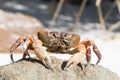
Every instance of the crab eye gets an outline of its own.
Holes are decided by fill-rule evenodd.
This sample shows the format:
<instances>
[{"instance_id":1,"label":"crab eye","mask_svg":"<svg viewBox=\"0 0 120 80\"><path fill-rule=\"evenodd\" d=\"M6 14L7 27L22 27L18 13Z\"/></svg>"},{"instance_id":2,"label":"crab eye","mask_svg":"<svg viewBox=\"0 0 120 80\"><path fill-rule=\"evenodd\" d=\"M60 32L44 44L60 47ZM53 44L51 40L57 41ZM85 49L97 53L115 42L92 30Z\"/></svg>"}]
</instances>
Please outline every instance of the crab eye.
<instances>
[{"instance_id":1,"label":"crab eye","mask_svg":"<svg viewBox=\"0 0 120 80\"><path fill-rule=\"evenodd\" d=\"M57 32L50 32L50 36L59 37L59 33Z\"/></svg>"},{"instance_id":2,"label":"crab eye","mask_svg":"<svg viewBox=\"0 0 120 80\"><path fill-rule=\"evenodd\" d=\"M69 34L65 34L64 37L67 37L68 35Z\"/></svg>"},{"instance_id":3,"label":"crab eye","mask_svg":"<svg viewBox=\"0 0 120 80\"><path fill-rule=\"evenodd\" d=\"M69 37L70 37L70 34L63 32L61 32L61 36L62 38Z\"/></svg>"},{"instance_id":4,"label":"crab eye","mask_svg":"<svg viewBox=\"0 0 120 80\"><path fill-rule=\"evenodd\" d=\"M58 33L54 33L55 38L56 37L59 37L59 34Z\"/></svg>"},{"instance_id":5,"label":"crab eye","mask_svg":"<svg viewBox=\"0 0 120 80\"><path fill-rule=\"evenodd\" d=\"M67 33L63 36L66 37L70 37L70 34Z\"/></svg>"}]
</instances>

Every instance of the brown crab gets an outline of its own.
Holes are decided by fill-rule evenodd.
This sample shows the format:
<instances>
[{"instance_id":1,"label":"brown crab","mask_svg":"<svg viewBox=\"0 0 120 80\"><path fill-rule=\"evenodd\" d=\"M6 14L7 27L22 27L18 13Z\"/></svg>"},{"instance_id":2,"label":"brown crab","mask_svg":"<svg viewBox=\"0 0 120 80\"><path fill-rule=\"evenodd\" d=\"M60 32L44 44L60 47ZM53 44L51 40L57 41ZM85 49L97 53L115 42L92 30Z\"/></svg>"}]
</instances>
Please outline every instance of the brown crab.
<instances>
[{"instance_id":1,"label":"brown crab","mask_svg":"<svg viewBox=\"0 0 120 80\"><path fill-rule=\"evenodd\" d=\"M93 50L97 56L98 58L98 62L97 60L96 65L100 62L101 58L101 54L94 42L92 41L87 40L85 41L80 42L80 36L77 34L72 34L64 32L60 32L52 31L53 32L44 31L44 32L42 31L37 33L38 39L36 39L31 35L24 35L18 38L15 42L10 48L10 52L12 53L24 40L23 50L24 50L23 58L26 58L27 54L30 58L29 52L28 54L28 50L34 50L35 54L43 63L46 67L51 68L52 68L52 64L51 59L48 53L47 52L47 51L52 52L59 52L63 54L63 53L67 53L72 55L71 57L66 64L66 67L65 65L64 70L67 70L72 67L76 65L81 62L84 58L84 56L86 56L87 62L88 63L90 63L91 59L91 51L90 47L93 46ZM13 58L11 53L11 58L13 62Z\"/></svg>"}]
</instances>

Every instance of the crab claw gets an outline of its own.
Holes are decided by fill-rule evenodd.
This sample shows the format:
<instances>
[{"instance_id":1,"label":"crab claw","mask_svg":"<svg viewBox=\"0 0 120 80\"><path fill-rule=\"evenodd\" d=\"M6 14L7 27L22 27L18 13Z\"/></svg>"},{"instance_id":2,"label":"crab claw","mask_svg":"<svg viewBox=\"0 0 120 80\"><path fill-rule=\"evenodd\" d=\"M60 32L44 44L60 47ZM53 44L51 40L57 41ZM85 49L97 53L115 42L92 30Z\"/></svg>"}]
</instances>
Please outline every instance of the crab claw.
<instances>
[{"instance_id":1,"label":"crab claw","mask_svg":"<svg viewBox=\"0 0 120 80\"><path fill-rule=\"evenodd\" d=\"M64 68L65 71L66 69L66 71L70 69L72 67L76 65L82 61L85 55L86 54L81 53L77 52L79 53L74 54L69 60Z\"/></svg>"},{"instance_id":2,"label":"crab claw","mask_svg":"<svg viewBox=\"0 0 120 80\"><path fill-rule=\"evenodd\" d=\"M36 56L37 57L41 60L46 67L51 69L52 68L52 64L51 59L47 52L46 53L46 48L42 46L42 42L39 40L34 40L33 45L33 46Z\"/></svg>"},{"instance_id":3,"label":"crab claw","mask_svg":"<svg viewBox=\"0 0 120 80\"><path fill-rule=\"evenodd\" d=\"M65 67L64 66L64 70L68 70L72 67L76 65L81 62L84 58L86 52L85 47L86 46L80 45L79 44L77 51L78 49L77 53L73 54L69 60L68 61ZM77 50L72 51L75 52Z\"/></svg>"}]
</instances>

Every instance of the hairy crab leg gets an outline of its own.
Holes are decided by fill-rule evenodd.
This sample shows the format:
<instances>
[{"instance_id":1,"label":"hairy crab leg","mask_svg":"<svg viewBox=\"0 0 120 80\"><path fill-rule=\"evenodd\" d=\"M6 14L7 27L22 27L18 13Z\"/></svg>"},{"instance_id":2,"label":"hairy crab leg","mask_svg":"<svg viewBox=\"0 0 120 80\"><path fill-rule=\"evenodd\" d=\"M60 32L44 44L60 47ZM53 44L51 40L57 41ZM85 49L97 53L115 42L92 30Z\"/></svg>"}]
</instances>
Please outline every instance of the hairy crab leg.
<instances>
[{"instance_id":1,"label":"hairy crab leg","mask_svg":"<svg viewBox=\"0 0 120 80\"><path fill-rule=\"evenodd\" d=\"M86 53L86 49L84 45L80 44L80 46L79 44L77 48L79 48L77 50L79 51L77 53L73 54L69 60L68 61L65 67L64 66L64 70L68 70L72 67L76 65L81 62L84 58Z\"/></svg>"},{"instance_id":2,"label":"hairy crab leg","mask_svg":"<svg viewBox=\"0 0 120 80\"><path fill-rule=\"evenodd\" d=\"M46 67L51 69L52 67L52 62L50 57L46 51L46 48L42 46L42 42L39 40L34 40L33 45L34 51L36 55L36 57L37 57L43 62Z\"/></svg>"}]
</instances>

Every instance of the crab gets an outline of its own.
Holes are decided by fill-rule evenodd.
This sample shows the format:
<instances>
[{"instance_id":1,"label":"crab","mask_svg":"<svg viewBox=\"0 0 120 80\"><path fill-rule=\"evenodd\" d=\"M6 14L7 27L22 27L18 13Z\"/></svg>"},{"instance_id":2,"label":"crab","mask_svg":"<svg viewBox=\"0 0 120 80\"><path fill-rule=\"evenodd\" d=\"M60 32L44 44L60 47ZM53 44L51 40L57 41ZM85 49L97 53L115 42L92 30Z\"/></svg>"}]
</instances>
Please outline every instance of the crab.
<instances>
[{"instance_id":1,"label":"crab","mask_svg":"<svg viewBox=\"0 0 120 80\"><path fill-rule=\"evenodd\" d=\"M21 58L26 58L26 56L29 56L30 58L30 53L29 55L28 50L33 50L36 56L47 68L51 69L53 68L52 63L52 61L50 57L48 52L52 52L54 53L58 52L62 54L68 54L72 55L67 62L64 68L64 70L68 70L72 67L78 64L84 59L86 55L86 59L87 63L90 63L91 59L91 45L93 49L93 50L97 56L98 58L97 63L96 61L96 65L100 62L102 55L101 57L101 53L94 42L89 40L84 40L80 42L80 36L77 34L75 34L64 32L50 31L52 32L46 31L39 31L37 34L37 39L32 35L28 34L30 35L24 35L18 38L12 45L9 50L10 50L11 56L11 60L14 61L13 58L13 54L12 54L14 50L16 50L17 47L21 45L22 42L24 42L23 47L23 51L24 49L23 57Z\"/></svg>"}]
</instances>

